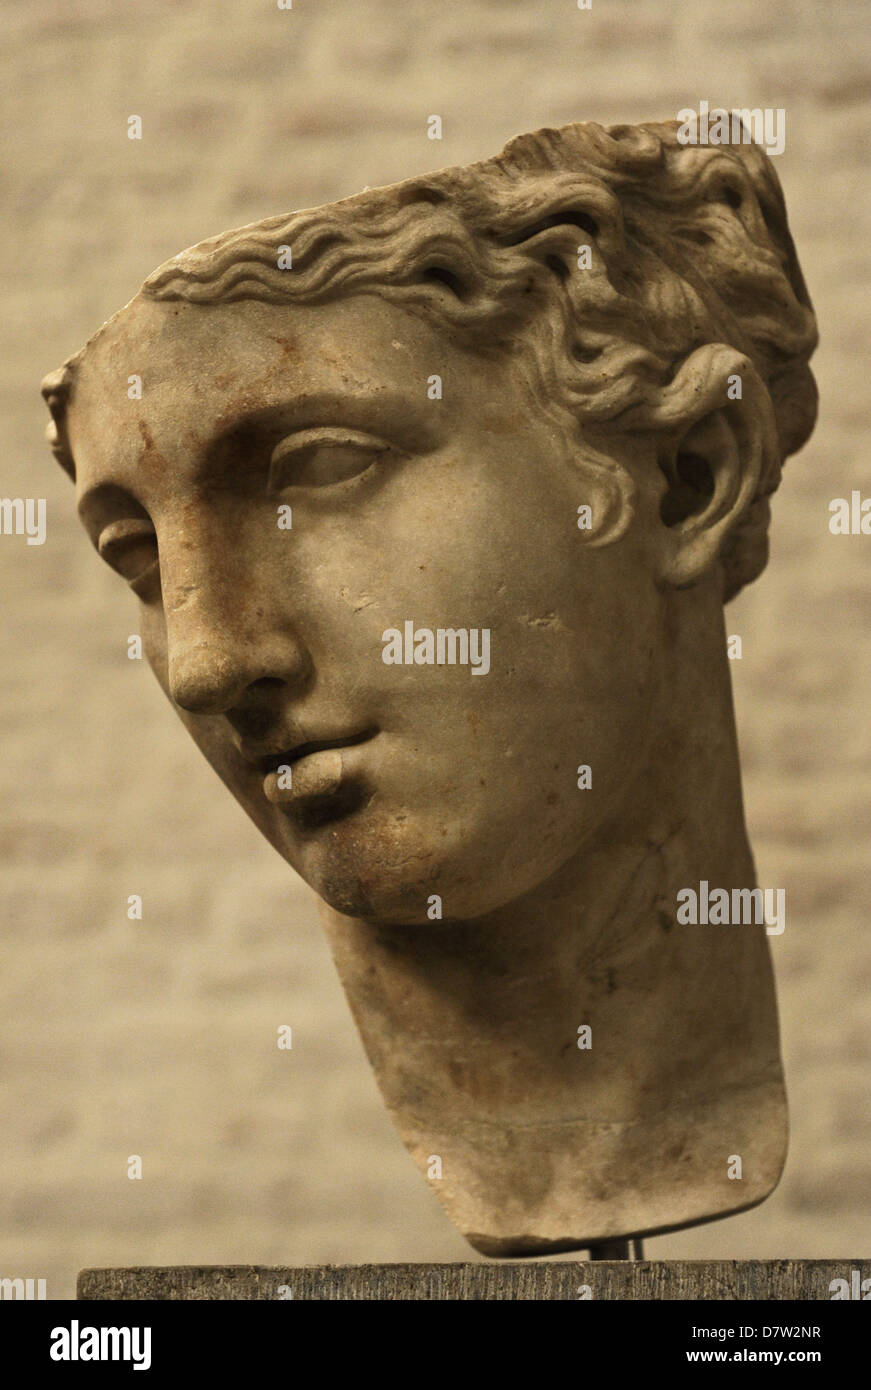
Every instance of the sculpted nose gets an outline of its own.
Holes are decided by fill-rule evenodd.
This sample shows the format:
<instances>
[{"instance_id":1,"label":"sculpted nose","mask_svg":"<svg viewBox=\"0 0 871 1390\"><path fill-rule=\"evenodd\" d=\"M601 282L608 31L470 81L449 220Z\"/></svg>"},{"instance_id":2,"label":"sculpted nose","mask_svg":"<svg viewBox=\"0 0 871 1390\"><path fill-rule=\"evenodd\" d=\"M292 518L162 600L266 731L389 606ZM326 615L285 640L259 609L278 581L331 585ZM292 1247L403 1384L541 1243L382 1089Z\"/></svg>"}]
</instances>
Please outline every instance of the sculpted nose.
<instances>
[{"instance_id":1,"label":"sculpted nose","mask_svg":"<svg viewBox=\"0 0 871 1390\"><path fill-rule=\"evenodd\" d=\"M246 637L237 642L228 637L223 640L197 640L170 647L168 668L169 692L174 702L188 712L199 714L222 714L241 706L252 686L276 685L302 687L311 669L306 649L291 636L265 636L260 642Z\"/></svg>"},{"instance_id":2,"label":"sculpted nose","mask_svg":"<svg viewBox=\"0 0 871 1390\"><path fill-rule=\"evenodd\" d=\"M229 635L222 640L200 640L170 647L168 673L170 694L174 702L188 712L200 714L222 714L241 706L252 686L277 685L300 688L305 684L311 668L307 650L292 636L265 634L259 641L246 635L236 642Z\"/></svg>"},{"instance_id":3,"label":"sculpted nose","mask_svg":"<svg viewBox=\"0 0 871 1390\"><path fill-rule=\"evenodd\" d=\"M199 714L223 714L241 705L252 686L304 686L312 670L308 649L290 628L284 614L274 620L268 619L259 605L239 605L238 592L223 603L218 595L200 593L167 612L167 669L169 694L175 703L188 712Z\"/></svg>"},{"instance_id":4,"label":"sculpted nose","mask_svg":"<svg viewBox=\"0 0 871 1390\"><path fill-rule=\"evenodd\" d=\"M164 543L162 560L168 692L176 705L193 714L220 715L250 702L250 688L303 687L313 670L309 650L298 634L293 615L288 612L288 592L295 586L285 570L277 577L263 555L258 565L234 515L224 516L212 509L202 509L199 516L186 515L183 531Z\"/></svg>"}]
</instances>

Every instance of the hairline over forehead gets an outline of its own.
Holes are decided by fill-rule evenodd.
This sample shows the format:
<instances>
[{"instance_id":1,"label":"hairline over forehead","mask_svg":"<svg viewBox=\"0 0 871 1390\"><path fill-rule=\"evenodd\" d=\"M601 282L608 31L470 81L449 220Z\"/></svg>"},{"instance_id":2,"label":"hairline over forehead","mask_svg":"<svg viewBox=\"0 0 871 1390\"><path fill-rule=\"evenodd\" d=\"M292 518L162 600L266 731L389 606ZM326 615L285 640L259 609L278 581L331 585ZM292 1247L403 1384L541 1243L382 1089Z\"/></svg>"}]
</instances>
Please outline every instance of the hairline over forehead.
<instances>
[{"instance_id":1,"label":"hairline over forehead","mask_svg":"<svg viewBox=\"0 0 871 1390\"><path fill-rule=\"evenodd\" d=\"M767 497L779 483L779 461L801 446L813 425L816 395L807 362L816 342L816 325L786 223L782 195L769 158L756 147L695 147L679 144L674 122L607 128L585 123L519 136L493 159L369 190L320 208L262 220L206 240L172 258L149 276L140 294L155 301L212 305L252 299L285 305L324 302L368 290L415 310L493 351L520 338L544 408L570 429L580 421L617 429L632 414L641 427L651 391L667 383L681 358L704 342L723 341L750 357L771 395L781 445L777 471L762 479L754 508L751 570L762 568ZM73 477L75 468L64 425L78 362L118 314L45 383L55 455ZM596 248L595 268L578 273L573 260L582 242ZM290 267L278 264L281 250L292 253Z\"/></svg>"}]
</instances>

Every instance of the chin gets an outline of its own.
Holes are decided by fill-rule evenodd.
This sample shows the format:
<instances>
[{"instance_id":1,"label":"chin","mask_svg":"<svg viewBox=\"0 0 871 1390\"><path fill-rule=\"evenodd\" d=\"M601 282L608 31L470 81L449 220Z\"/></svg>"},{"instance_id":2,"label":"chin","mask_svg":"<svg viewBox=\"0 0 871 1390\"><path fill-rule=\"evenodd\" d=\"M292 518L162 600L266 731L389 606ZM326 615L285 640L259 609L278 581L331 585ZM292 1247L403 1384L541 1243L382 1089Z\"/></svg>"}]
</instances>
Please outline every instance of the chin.
<instances>
[{"instance_id":1,"label":"chin","mask_svg":"<svg viewBox=\"0 0 871 1390\"><path fill-rule=\"evenodd\" d=\"M487 909L480 902L479 885L462 883L469 872L469 860L461 845L451 853L444 839L403 813L396 817L375 816L364 812L321 826L285 856L311 889L337 913L373 922L414 927L437 927L440 922L475 915ZM440 907L432 902L434 894L441 898Z\"/></svg>"},{"instance_id":2,"label":"chin","mask_svg":"<svg viewBox=\"0 0 871 1390\"><path fill-rule=\"evenodd\" d=\"M293 866L319 898L340 914L374 923L424 929L480 919L520 896L503 882L488 884L462 881L468 873L468 862L437 860L429 853L421 850L420 861L427 865L422 873L412 873L408 861L391 868L374 844L361 865L351 864L334 844L315 864L310 859L304 864L294 855Z\"/></svg>"},{"instance_id":3,"label":"chin","mask_svg":"<svg viewBox=\"0 0 871 1390\"><path fill-rule=\"evenodd\" d=\"M413 927L437 925L438 920L428 916L429 900L438 891L428 882L422 885L419 879L402 872L390 872L373 856L364 868L355 871L344 858L331 853L311 873L296 866L307 883L320 898L338 913L372 922Z\"/></svg>"},{"instance_id":4,"label":"chin","mask_svg":"<svg viewBox=\"0 0 871 1390\"><path fill-rule=\"evenodd\" d=\"M339 914L370 922L413 927L434 925L427 916L427 894L422 897L418 885L405 885L389 877L366 875L355 875L332 865L325 865L316 872L302 874L308 885L322 901Z\"/></svg>"},{"instance_id":5,"label":"chin","mask_svg":"<svg viewBox=\"0 0 871 1390\"><path fill-rule=\"evenodd\" d=\"M298 820L292 830L288 826L275 846L318 897L341 915L392 925L438 929L441 924L472 921L493 912L524 895L558 866L560 855L530 856L528 833L512 851L506 850L504 828L496 835L489 821L474 814L454 819L440 807L421 807L417 813L402 801L389 807L376 799L348 814L326 816L304 827Z\"/></svg>"}]
</instances>

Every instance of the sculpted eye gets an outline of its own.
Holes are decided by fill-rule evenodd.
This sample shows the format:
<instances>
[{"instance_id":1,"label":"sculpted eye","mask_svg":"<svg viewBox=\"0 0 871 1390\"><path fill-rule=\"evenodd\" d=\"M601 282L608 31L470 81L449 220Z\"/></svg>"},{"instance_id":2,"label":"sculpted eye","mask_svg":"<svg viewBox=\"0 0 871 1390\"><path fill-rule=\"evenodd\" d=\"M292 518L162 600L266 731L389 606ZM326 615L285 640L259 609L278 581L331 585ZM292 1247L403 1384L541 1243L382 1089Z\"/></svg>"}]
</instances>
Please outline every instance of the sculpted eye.
<instances>
[{"instance_id":1,"label":"sculpted eye","mask_svg":"<svg viewBox=\"0 0 871 1390\"><path fill-rule=\"evenodd\" d=\"M97 548L102 558L114 569L121 574L141 597L146 597L146 591L159 572L157 538L151 522L137 517L115 521L106 526L99 535Z\"/></svg>"},{"instance_id":2,"label":"sculpted eye","mask_svg":"<svg viewBox=\"0 0 871 1390\"><path fill-rule=\"evenodd\" d=\"M269 471L269 491L279 491L287 487L327 487L363 474L383 455L390 451L390 446L384 441L359 431L329 428L320 428L297 432L281 441L272 453Z\"/></svg>"}]
</instances>

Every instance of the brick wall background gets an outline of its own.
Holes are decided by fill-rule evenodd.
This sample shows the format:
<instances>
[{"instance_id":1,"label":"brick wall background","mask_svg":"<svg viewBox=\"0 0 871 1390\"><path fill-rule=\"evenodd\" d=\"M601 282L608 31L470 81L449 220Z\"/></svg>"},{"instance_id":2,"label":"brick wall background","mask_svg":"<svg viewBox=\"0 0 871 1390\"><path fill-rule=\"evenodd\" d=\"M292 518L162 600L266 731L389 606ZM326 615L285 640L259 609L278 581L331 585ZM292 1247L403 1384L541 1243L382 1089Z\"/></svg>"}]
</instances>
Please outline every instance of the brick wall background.
<instances>
[{"instance_id":1,"label":"brick wall background","mask_svg":"<svg viewBox=\"0 0 871 1390\"><path fill-rule=\"evenodd\" d=\"M45 0L37 7L3 7L3 325L0 493L48 498L48 543L0 537L0 771L2 971L0 975L0 1274L48 1277L50 1297L70 1296L78 1267L101 1264L457 1260L471 1255L416 1172L382 1108L306 891L233 803L172 716L145 665L126 660L126 636L137 629L135 600L100 565L73 521L71 488L47 454L39 381L132 294L158 261L224 228L497 151L511 135L547 124L663 118L696 103L786 108L788 145L777 166L824 339L815 365L823 404L814 440L788 467L775 507L769 571L729 609L729 631L743 635L744 660L733 663L749 822L762 883L787 886L788 930L773 940L793 1126L790 1160L778 1193L752 1214L648 1242L651 1257L852 1256L871 1249L871 944L866 903L871 869L871 611L868 539L828 535L828 499L871 486L865 443L871 418L863 350L869 301L869 11L863 0L831 6L775 0L595 0L587 13L570 1L297 0L288 12L265 0ZM293 1053L276 1050L277 1024L294 1025ZM143 922L127 921L127 894L144 896ZM144 1181L126 1179L128 1154L143 1155ZM428 114L443 116L443 142L426 139ZM126 139L128 114L143 117L143 141Z\"/></svg>"}]
</instances>

